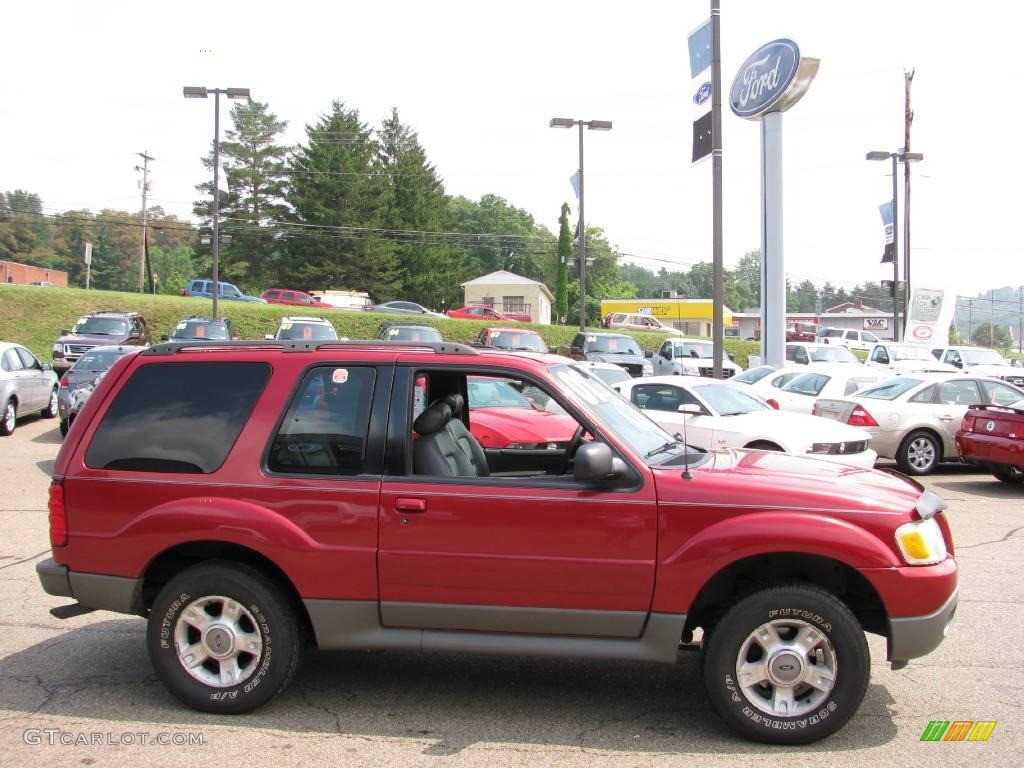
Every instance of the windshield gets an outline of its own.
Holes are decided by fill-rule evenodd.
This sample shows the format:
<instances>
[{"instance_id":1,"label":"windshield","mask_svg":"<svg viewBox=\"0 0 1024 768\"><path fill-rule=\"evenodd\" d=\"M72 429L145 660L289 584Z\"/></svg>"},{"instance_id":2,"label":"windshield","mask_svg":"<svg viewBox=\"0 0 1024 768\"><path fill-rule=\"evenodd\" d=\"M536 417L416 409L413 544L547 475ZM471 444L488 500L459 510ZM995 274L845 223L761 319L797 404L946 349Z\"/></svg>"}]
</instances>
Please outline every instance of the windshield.
<instances>
[{"instance_id":1,"label":"windshield","mask_svg":"<svg viewBox=\"0 0 1024 768\"><path fill-rule=\"evenodd\" d=\"M550 368L549 372L558 383L565 396L580 407L594 413L603 427L610 431L639 456L646 456L676 439L655 423L632 404L612 390L598 378L571 365L558 365ZM679 456L684 449L681 443L672 448L659 452L648 459L649 464L663 463Z\"/></svg>"},{"instance_id":2,"label":"windshield","mask_svg":"<svg viewBox=\"0 0 1024 768\"><path fill-rule=\"evenodd\" d=\"M278 339L305 339L328 340L336 340L338 337L332 325L325 324L282 322L276 337Z\"/></svg>"},{"instance_id":3,"label":"windshield","mask_svg":"<svg viewBox=\"0 0 1024 768\"><path fill-rule=\"evenodd\" d=\"M831 328L823 330L825 331L819 334L820 337L827 338L840 338L844 335L845 331L842 329L836 329Z\"/></svg>"},{"instance_id":4,"label":"windshield","mask_svg":"<svg viewBox=\"0 0 1024 768\"><path fill-rule=\"evenodd\" d=\"M701 397L721 416L730 416L759 411L772 410L769 406L744 392L726 384L709 384L693 388L695 392Z\"/></svg>"},{"instance_id":5,"label":"windshield","mask_svg":"<svg viewBox=\"0 0 1024 768\"><path fill-rule=\"evenodd\" d=\"M468 401L470 410L478 408L526 408L530 409L534 407L529 400L517 391L505 380L485 377L469 377L467 382L468 390Z\"/></svg>"},{"instance_id":6,"label":"windshield","mask_svg":"<svg viewBox=\"0 0 1024 768\"><path fill-rule=\"evenodd\" d=\"M102 372L108 369L122 356L121 352L111 350L107 351L98 351L94 350L84 354L74 366L75 370L79 371Z\"/></svg>"},{"instance_id":7,"label":"windshield","mask_svg":"<svg viewBox=\"0 0 1024 768\"><path fill-rule=\"evenodd\" d=\"M686 357L713 359L713 344L700 342L684 342L674 346L673 354L677 356Z\"/></svg>"},{"instance_id":8,"label":"windshield","mask_svg":"<svg viewBox=\"0 0 1024 768\"><path fill-rule=\"evenodd\" d=\"M859 358L852 352L848 348L839 346L829 346L816 349L811 352L811 362L847 362L860 363Z\"/></svg>"},{"instance_id":9,"label":"windshield","mask_svg":"<svg viewBox=\"0 0 1024 768\"><path fill-rule=\"evenodd\" d=\"M793 392L804 395L816 396L820 393L831 377L820 373L806 373L798 375L784 385L781 389L785 391Z\"/></svg>"},{"instance_id":10,"label":"windshield","mask_svg":"<svg viewBox=\"0 0 1024 768\"><path fill-rule=\"evenodd\" d=\"M730 381L748 384L756 383L767 376L776 369L771 366L758 366L733 376Z\"/></svg>"},{"instance_id":11,"label":"windshield","mask_svg":"<svg viewBox=\"0 0 1024 768\"><path fill-rule=\"evenodd\" d=\"M637 344L631 337L624 336L588 336L586 340L586 352L644 356Z\"/></svg>"},{"instance_id":12,"label":"windshield","mask_svg":"<svg viewBox=\"0 0 1024 768\"><path fill-rule=\"evenodd\" d=\"M73 334L90 335L102 335L127 336L127 323L124 319L114 318L92 317L81 317L71 329Z\"/></svg>"},{"instance_id":13,"label":"windshield","mask_svg":"<svg viewBox=\"0 0 1024 768\"><path fill-rule=\"evenodd\" d=\"M993 365L1006 366L1010 364L995 350L985 349L983 350L963 350L962 355L964 362L968 365Z\"/></svg>"},{"instance_id":14,"label":"windshield","mask_svg":"<svg viewBox=\"0 0 1024 768\"><path fill-rule=\"evenodd\" d=\"M889 347L895 361L912 361L914 360L935 363L935 359L927 348L911 345L893 345Z\"/></svg>"},{"instance_id":15,"label":"windshield","mask_svg":"<svg viewBox=\"0 0 1024 768\"><path fill-rule=\"evenodd\" d=\"M433 328L421 327L391 327L386 330L386 339L393 341L420 342L442 342L443 339L439 331Z\"/></svg>"},{"instance_id":16,"label":"windshield","mask_svg":"<svg viewBox=\"0 0 1024 768\"><path fill-rule=\"evenodd\" d=\"M184 321L177 325L171 338L223 340L227 340L230 338L226 327L223 323L214 323L199 321Z\"/></svg>"},{"instance_id":17,"label":"windshield","mask_svg":"<svg viewBox=\"0 0 1024 768\"><path fill-rule=\"evenodd\" d=\"M865 398L881 400L893 400L923 382L919 379L903 377L899 377L856 393L857 398Z\"/></svg>"},{"instance_id":18,"label":"windshield","mask_svg":"<svg viewBox=\"0 0 1024 768\"><path fill-rule=\"evenodd\" d=\"M548 347L537 333L529 332L490 331L488 337L488 344L492 347L513 350L541 352L548 353Z\"/></svg>"}]
</instances>

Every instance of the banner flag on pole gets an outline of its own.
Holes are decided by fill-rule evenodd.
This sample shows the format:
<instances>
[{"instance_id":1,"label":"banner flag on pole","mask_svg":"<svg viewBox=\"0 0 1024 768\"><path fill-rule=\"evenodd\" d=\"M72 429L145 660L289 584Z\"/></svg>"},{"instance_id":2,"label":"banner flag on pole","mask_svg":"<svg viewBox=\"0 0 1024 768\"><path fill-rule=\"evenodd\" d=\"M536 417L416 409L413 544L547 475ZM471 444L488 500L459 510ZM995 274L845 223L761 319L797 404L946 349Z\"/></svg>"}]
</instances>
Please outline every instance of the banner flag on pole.
<instances>
[{"instance_id":1,"label":"banner flag on pole","mask_svg":"<svg viewBox=\"0 0 1024 768\"><path fill-rule=\"evenodd\" d=\"M580 195L579 178L579 172L578 170L573 174L571 175L569 179L572 186L574 190L576 198L579 199Z\"/></svg>"},{"instance_id":2,"label":"banner flag on pole","mask_svg":"<svg viewBox=\"0 0 1024 768\"><path fill-rule=\"evenodd\" d=\"M891 200L879 205L879 210L883 221L885 236L885 247L881 263L891 263L894 258L894 251L893 247L894 237L894 225L892 212L893 208Z\"/></svg>"},{"instance_id":3,"label":"banner flag on pole","mask_svg":"<svg viewBox=\"0 0 1024 768\"><path fill-rule=\"evenodd\" d=\"M710 154L712 149L712 124L711 107L712 85L711 76L712 50L711 22L709 18L689 34L688 43L691 78L690 95L694 112L691 163L695 164Z\"/></svg>"}]
</instances>

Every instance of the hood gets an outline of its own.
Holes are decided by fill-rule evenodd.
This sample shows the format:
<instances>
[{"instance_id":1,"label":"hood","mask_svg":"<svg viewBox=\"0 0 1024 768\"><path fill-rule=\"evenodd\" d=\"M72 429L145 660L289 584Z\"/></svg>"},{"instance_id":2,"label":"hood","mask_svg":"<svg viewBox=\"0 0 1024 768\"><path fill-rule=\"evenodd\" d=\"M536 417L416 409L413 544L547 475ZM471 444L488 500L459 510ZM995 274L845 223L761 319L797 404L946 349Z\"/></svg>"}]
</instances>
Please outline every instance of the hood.
<instances>
[{"instance_id":1,"label":"hood","mask_svg":"<svg viewBox=\"0 0 1024 768\"><path fill-rule=\"evenodd\" d=\"M510 443L533 443L566 442L572 439L578 423L571 417L530 408L502 407L486 408L473 408L470 414L471 431L484 448L504 448Z\"/></svg>"},{"instance_id":2,"label":"hood","mask_svg":"<svg viewBox=\"0 0 1024 768\"><path fill-rule=\"evenodd\" d=\"M614 364L642 364L646 358L641 355L631 354L620 354L604 352L588 352L584 355L587 361L596 362L602 362Z\"/></svg>"},{"instance_id":3,"label":"hood","mask_svg":"<svg viewBox=\"0 0 1024 768\"><path fill-rule=\"evenodd\" d=\"M976 375L987 376L995 378L1013 377L1018 375L1024 379L1024 370L1008 365L980 364L978 365L965 365L964 370Z\"/></svg>"},{"instance_id":4,"label":"hood","mask_svg":"<svg viewBox=\"0 0 1024 768\"><path fill-rule=\"evenodd\" d=\"M891 362L889 367L894 370L908 372L906 371L923 373L932 372L949 372L956 373L961 371L952 365L937 361L911 360L896 360Z\"/></svg>"},{"instance_id":5,"label":"hood","mask_svg":"<svg viewBox=\"0 0 1024 768\"><path fill-rule=\"evenodd\" d=\"M64 344L68 343L77 344L88 344L94 346L110 346L117 345L119 341L128 338L124 335L82 334L75 334L73 333L61 336L54 342L57 344Z\"/></svg>"},{"instance_id":6,"label":"hood","mask_svg":"<svg viewBox=\"0 0 1024 768\"><path fill-rule=\"evenodd\" d=\"M720 450L712 453L710 462L692 470L692 481L682 480L679 466L657 470L659 495L669 501L724 503L757 509L822 510L830 514L867 513L866 518L875 517L881 512L912 519L915 503L922 493L921 488L908 478L882 471L854 468L843 464L784 453L740 450Z\"/></svg>"}]
</instances>

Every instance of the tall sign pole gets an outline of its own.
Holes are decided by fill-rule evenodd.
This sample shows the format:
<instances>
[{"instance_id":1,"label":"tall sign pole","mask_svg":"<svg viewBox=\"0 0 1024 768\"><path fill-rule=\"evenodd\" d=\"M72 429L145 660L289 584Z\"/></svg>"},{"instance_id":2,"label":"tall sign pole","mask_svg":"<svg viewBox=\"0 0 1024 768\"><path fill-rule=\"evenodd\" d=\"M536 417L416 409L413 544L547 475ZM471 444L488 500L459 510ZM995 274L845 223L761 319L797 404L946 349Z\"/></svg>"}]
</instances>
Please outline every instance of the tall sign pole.
<instances>
[{"instance_id":1,"label":"tall sign pole","mask_svg":"<svg viewBox=\"0 0 1024 768\"><path fill-rule=\"evenodd\" d=\"M148 162L156 159L150 156L145 151L137 154L143 159L143 165L134 167L138 171L142 171L143 176L141 184L142 192L142 235L140 252L139 273L139 292L144 293L146 253L147 221L147 205L148 179Z\"/></svg>"},{"instance_id":2,"label":"tall sign pole","mask_svg":"<svg viewBox=\"0 0 1024 768\"><path fill-rule=\"evenodd\" d=\"M722 361L724 356L723 293L723 274L722 219L723 197L722 182L723 168L722 145L721 100L720 20L719 0L711 0L712 62L712 181L713 203L713 251L712 255L713 301L712 334L714 362L713 378L722 379Z\"/></svg>"},{"instance_id":3,"label":"tall sign pole","mask_svg":"<svg viewBox=\"0 0 1024 768\"><path fill-rule=\"evenodd\" d=\"M798 46L792 40L778 39L763 45L744 62L734 79L730 91L730 105L733 113L742 118L761 121L761 249L762 253L761 336L762 362L779 367L785 364L785 333L786 299L783 251L782 164L782 113L794 105L805 94L819 67L819 59L802 58Z\"/></svg>"}]
</instances>

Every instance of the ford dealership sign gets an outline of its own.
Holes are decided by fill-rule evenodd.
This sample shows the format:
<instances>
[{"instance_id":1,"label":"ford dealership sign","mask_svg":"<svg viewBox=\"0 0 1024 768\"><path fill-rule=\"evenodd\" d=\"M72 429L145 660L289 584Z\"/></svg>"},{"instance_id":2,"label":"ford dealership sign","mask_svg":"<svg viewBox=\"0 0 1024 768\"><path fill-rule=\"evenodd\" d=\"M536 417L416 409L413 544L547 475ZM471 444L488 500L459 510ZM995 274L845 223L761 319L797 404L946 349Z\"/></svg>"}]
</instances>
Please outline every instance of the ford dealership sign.
<instances>
[{"instance_id":1,"label":"ford dealership sign","mask_svg":"<svg viewBox=\"0 0 1024 768\"><path fill-rule=\"evenodd\" d=\"M799 48L791 39L777 39L764 45L746 60L735 77L730 92L730 107L737 116L748 119L755 119L774 111L785 111L803 95L817 71L818 59L801 59Z\"/></svg>"},{"instance_id":2,"label":"ford dealership sign","mask_svg":"<svg viewBox=\"0 0 1024 768\"><path fill-rule=\"evenodd\" d=\"M699 106L705 103L712 96L712 84L706 80L699 88L693 97L694 104Z\"/></svg>"}]
</instances>

